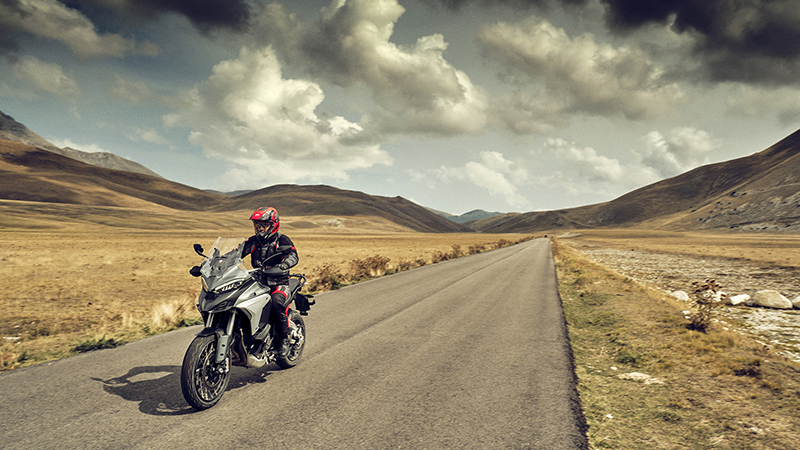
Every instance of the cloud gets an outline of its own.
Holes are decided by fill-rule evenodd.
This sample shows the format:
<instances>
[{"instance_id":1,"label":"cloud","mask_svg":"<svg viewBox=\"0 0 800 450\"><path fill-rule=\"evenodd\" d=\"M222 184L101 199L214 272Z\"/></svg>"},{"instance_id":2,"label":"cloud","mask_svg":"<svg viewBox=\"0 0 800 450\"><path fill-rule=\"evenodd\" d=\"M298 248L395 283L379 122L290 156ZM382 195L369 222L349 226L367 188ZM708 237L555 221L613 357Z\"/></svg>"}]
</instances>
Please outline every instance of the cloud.
<instances>
[{"instance_id":1,"label":"cloud","mask_svg":"<svg viewBox=\"0 0 800 450\"><path fill-rule=\"evenodd\" d=\"M645 136L645 147L636 152L641 158L644 165L656 171L660 178L667 178L681 173L701 165L708 163L708 156L711 152L719 147L721 143L707 132L688 127L674 128L667 137L656 131L652 131Z\"/></svg>"},{"instance_id":2,"label":"cloud","mask_svg":"<svg viewBox=\"0 0 800 450\"><path fill-rule=\"evenodd\" d=\"M15 77L35 89L57 95L64 98L73 99L77 98L80 94L80 89L77 81L65 73L60 65L53 63L48 63L31 56L27 56L22 58L12 65L12 71Z\"/></svg>"},{"instance_id":3,"label":"cloud","mask_svg":"<svg viewBox=\"0 0 800 450\"><path fill-rule=\"evenodd\" d=\"M169 145L169 141L158 133L155 129L151 128L147 129L140 128L136 128L131 132L126 132L125 134L127 138L133 141L142 141L158 145Z\"/></svg>"},{"instance_id":4,"label":"cloud","mask_svg":"<svg viewBox=\"0 0 800 450\"><path fill-rule=\"evenodd\" d=\"M191 21L194 26L203 31L209 31L213 29L226 28L237 30L246 29L251 13L249 3L245 0L190 0L119 0L112 3L126 13L132 13L142 17L154 19L165 13L172 13L184 16ZM108 5L108 0L91 0L90 3L96 3Z\"/></svg>"},{"instance_id":5,"label":"cloud","mask_svg":"<svg viewBox=\"0 0 800 450\"><path fill-rule=\"evenodd\" d=\"M510 161L505 159L501 153L492 151L485 151L480 153L480 160L467 162L463 167L449 167L443 166L436 170L437 175L441 180L446 181L453 179L470 182L479 187L488 191L493 195L503 197L508 204L516 208L523 208L529 206L528 200L518 192L516 184L526 181L528 174L524 169L518 168Z\"/></svg>"},{"instance_id":6,"label":"cloud","mask_svg":"<svg viewBox=\"0 0 800 450\"><path fill-rule=\"evenodd\" d=\"M490 104L489 112L490 124L497 129L508 130L518 135L537 134L547 134L568 125L569 121L562 103L554 98L543 95L537 95L523 91L510 95L504 95L493 98Z\"/></svg>"},{"instance_id":7,"label":"cloud","mask_svg":"<svg viewBox=\"0 0 800 450\"><path fill-rule=\"evenodd\" d=\"M259 50L244 47L237 58L221 62L214 67L207 81L184 93L179 119L174 116L165 117L165 123L173 124L177 123L191 127L190 141L202 147L209 156L231 163L234 167L224 177L226 184L242 188L251 188L279 182L293 182L298 180L347 179L347 171L370 167L376 164L391 164L393 159L365 136L362 127L341 117L318 116L316 110L325 97L319 84L304 80L283 78L280 64L270 47Z\"/></svg>"},{"instance_id":8,"label":"cloud","mask_svg":"<svg viewBox=\"0 0 800 450\"><path fill-rule=\"evenodd\" d=\"M574 142L558 138L548 139L539 154L557 167L547 175L538 177L537 183L549 189L562 189L573 195L588 194L607 196L618 196L630 190L659 180L660 176L655 170L642 164L641 158L634 154L623 160L602 155L592 147L583 147Z\"/></svg>"},{"instance_id":9,"label":"cloud","mask_svg":"<svg viewBox=\"0 0 800 450\"><path fill-rule=\"evenodd\" d=\"M153 99L153 94L144 82L134 82L125 80L121 76L117 75L115 77L115 85L107 88L109 92L113 97L134 103L141 104Z\"/></svg>"},{"instance_id":10,"label":"cloud","mask_svg":"<svg viewBox=\"0 0 800 450\"><path fill-rule=\"evenodd\" d=\"M768 84L800 84L796 75L800 66L800 3L795 0L751 0L744 2L737 0L705 0L701 1L665 0L654 2L645 2L634 0L601 0L607 7L607 20L612 29L622 33L651 24L669 25L679 32L696 36L695 52L701 57L711 79L717 81L737 81Z\"/></svg>"},{"instance_id":11,"label":"cloud","mask_svg":"<svg viewBox=\"0 0 800 450\"><path fill-rule=\"evenodd\" d=\"M552 100L539 100L544 103L554 103L556 98L562 98L562 109L567 112L606 116L621 116L635 120L665 116L684 95L676 84L666 82L663 77L663 69L649 59L639 48L632 46L614 47L610 45L596 42L593 36L588 33L571 39L563 29L556 27L546 20L533 16L518 23L512 24L503 22L483 27L479 34L479 41L486 56L498 61L508 68L526 76L533 82L544 84L544 90L540 95Z\"/></svg>"},{"instance_id":12,"label":"cloud","mask_svg":"<svg viewBox=\"0 0 800 450\"><path fill-rule=\"evenodd\" d=\"M16 38L19 33L26 33L60 42L68 46L75 55L81 58L103 57L110 56L121 57L127 53L136 52L140 49L146 54L152 54L155 46L149 42L137 47L136 41L124 38L117 34L99 34L91 20L79 11L55 0L2 0L0 4L0 40L6 50L13 50L17 47Z\"/></svg>"},{"instance_id":13,"label":"cloud","mask_svg":"<svg viewBox=\"0 0 800 450\"><path fill-rule=\"evenodd\" d=\"M502 5L507 5L515 7L521 7L526 8L534 6L542 7L548 5L548 0L422 0L427 3L432 4L440 4L452 10L457 11L472 3L480 4L485 6ZM570 3L570 1L568 0L565 2ZM573 3L576 0L572 0Z\"/></svg>"},{"instance_id":14,"label":"cloud","mask_svg":"<svg viewBox=\"0 0 800 450\"><path fill-rule=\"evenodd\" d=\"M74 142L69 139L49 139L47 140L57 147L62 148L68 147L73 149L82 151L90 153L109 153L104 149L96 144L78 144Z\"/></svg>"},{"instance_id":15,"label":"cloud","mask_svg":"<svg viewBox=\"0 0 800 450\"><path fill-rule=\"evenodd\" d=\"M737 115L759 118L775 115L781 126L796 125L800 120L800 89L791 87L769 88L760 88L740 84L728 101L728 112Z\"/></svg>"},{"instance_id":16,"label":"cloud","mask_svg":"<svg viewBox=\"0 0 800 450\"><path fill-rule=\"evenodd\" d=\"M380 107L363 120L364 126L382 133L427 133L449 135L481 132L486 124L487 99L483 90L473 84L466 74L452 66L442 55L448 45L441 34L420 37L414 45L405 47L389 42L394 26L405 10L394 0L350 0L346 2L336 1L322 10L320 21L314 23L303 21L296 16L288 14L281 4L268 5L258 22L258 33L267 42L273 45L288 65L300 68L316 79L345 87L366 86L371 93L373 101Z\"/></svg>"},{"instance_id":17,"label":"cloud","mask_svg":"<svg viewBox=\"0 0 800 450\"><path fill-rule=\"evenodd\" d=\"M625 172L619 161L599 154L591 147L580 148L574 142L570 142L559 138L554 139L548 139L545 145L545 151L550 154L554 154L567 164L571 172L575 173L584 180L604 183L617 183L623 180Z\"/></svg>"}]
</instances>

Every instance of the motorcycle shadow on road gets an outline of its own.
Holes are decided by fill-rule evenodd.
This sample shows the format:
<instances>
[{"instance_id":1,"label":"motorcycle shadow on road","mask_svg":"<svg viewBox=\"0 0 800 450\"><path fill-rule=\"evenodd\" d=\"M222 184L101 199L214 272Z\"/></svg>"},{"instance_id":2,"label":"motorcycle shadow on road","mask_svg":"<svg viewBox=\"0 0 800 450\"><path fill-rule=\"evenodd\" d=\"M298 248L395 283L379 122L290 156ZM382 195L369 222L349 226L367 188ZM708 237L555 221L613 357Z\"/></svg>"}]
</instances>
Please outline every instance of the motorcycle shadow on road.
<instances>
[{"instance_id":1,"label":"motorcycle shadow on road","mask_svg":"<svg viewBox=\"0 0 800 450\"><path fill-rule=\"evenodd\" d=\"M110 394L117 395L126 400L139 403L139 409L142 413L159 416L169 416L189 414L198 412L188 405L182 396L180 378L181 366L173 365L163 365L161 366L145 366L132 368L124 375L106 380L99 378L91 377L92 380L103 383L103 389ZM232 368L231 379L226 392L253 384L266 382L266 377L271 374L269 365L258 371L248 370L237 367Z\"/></svg>"}]
</instances>

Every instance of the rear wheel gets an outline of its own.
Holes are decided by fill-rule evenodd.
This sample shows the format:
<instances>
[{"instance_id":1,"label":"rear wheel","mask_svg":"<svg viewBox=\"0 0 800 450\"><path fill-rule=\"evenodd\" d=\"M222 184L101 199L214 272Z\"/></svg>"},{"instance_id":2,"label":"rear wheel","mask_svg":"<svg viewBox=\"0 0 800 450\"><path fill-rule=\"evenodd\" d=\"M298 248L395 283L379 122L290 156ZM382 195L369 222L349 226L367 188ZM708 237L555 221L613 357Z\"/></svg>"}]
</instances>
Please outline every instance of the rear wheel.
<instances>
[{"instance_id":1,"label":"rear wheel","mask_svg":"<svg viewBox=\"0 0 800 450\"><path fill-rule=\"evenodd\" d=\"M203 410L212 407L220 400L228 385L230 377L229 362L227 358L220 364L215 364L216 342L216 335L195 338L188 348L184 358L181 373L181 386L184 397L191 406L199 410Z\"/></svg>"},{"instance_id":2,"label":"rear wheel","mask_svg":"<svg viewBox=\"0 0 800 450\"><path fill-rule=\"evenodd\" d=\"M276 361L279 367L285 369L293 367L298 363L304 348L306 336L306 328L301 315L296 311L290 311L289 319L293 324L294 326L291 331L291 341L288 353L286 357L278 357Z\"/></svg>"}]
</instances>

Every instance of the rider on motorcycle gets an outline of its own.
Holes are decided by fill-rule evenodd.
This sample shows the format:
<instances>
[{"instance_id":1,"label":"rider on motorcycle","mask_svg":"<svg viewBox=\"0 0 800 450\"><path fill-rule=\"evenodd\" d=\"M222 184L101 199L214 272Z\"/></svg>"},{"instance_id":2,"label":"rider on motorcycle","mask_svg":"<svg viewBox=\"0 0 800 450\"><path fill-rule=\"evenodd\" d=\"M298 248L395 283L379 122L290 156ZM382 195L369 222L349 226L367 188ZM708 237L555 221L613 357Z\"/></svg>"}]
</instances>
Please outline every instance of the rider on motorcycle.
<instances>
[{"instance_id":1,"label":"rider on motorcycle","mask_svg":"<svg viewBox=\"0 0 800 450\"><path fill-rule=\"evenodd\" d=\"M252 213L250 219L254 225L255 234L246 241L243 251L242 258L251 255L251 263L254 268L266 269L270 267L277 267L283 270L287 270L300 262L295 246L289 237L278 232L280 225L279 217L276 209L272 207L260 207ZM289 335L290 331L287 314L289 306L289 278L288 273L286 275L274 276L263 276L262 281L271 288L270 292L273 318L275 318L275 325L280 337L279 348L281 356L286 357L289 347ZM291 246L291 252L283 254L281 259L275 258L268 267L263 267L264 261L278 253L278 247Z\"/></svg>"}]
</instances>

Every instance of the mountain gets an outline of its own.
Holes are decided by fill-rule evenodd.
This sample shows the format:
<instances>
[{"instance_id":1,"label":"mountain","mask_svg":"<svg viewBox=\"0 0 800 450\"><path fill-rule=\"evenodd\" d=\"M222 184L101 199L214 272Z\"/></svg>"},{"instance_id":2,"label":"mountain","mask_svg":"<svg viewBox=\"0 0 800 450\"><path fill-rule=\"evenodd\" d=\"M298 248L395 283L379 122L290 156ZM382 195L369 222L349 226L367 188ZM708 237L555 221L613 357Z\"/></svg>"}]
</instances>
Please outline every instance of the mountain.
<instances>
[{"instance_id":1,"label":"mountain","mask_svg":"<svg viewBox=\"0 0 800 450\"><path fill-rule=\"evenodd\" d=\"M144 174L95 166L45 150L6 140L0 140L0 199L71 204L146 208L159 206L182 210L202 210L219 203L226 197L209 193L158 177Z\"/></svg>"},{"instance_id":2,"label":"mountain","mask_svg":"<svg viewBox=\"0 0 800 450\"><path fill-rule=\"evenodd\" d=\"M0 139L3 139L28 145L64 156L96 166L139 173L160 177L158 174L138 163L107 152L86 152L68 147L60 148L54 145L12 118L0 111Z\"/></svg>"},{"instance_id":3,"label":"mountain","mask_svg":"<svg viewBox=\"0 0 800 450\"><path fill-rule=\"evenodd\" d=\"M312 186L284 185L272 186L237 196L213 208L216 211L253 210L260 206L274 206L282 215L295 216L323 215L336 216L374 216L384 218L417 231L426 232L471 232L472 230L444 218L423 207L401 197L387 197L375 196L356 191L345 190L323 185Z\"/></svg>"},{"instance_id":4,"label":"mountain","mask_svg":"<svg viewBox=\"0 0 800 450\"><path fill-rule=\"evenodd\" d=\"M470 228L484 232L527 232L564 229L630 227L671 230L764 231L800 231L800 130L767 149L746 157L700 167L679 175L638 189L608 202L562 210L502 215L469 223Z\"/></svg>"},{"instance_id":5,"label":"mountain","mask_svg":"<svg viewBox=\"0 0 800 450\"><path fill-rule=\"evenodd\" d=\"M81 205L147 209L169 208L174 210L223 212L244 210L251 211L260 206L275 206L283 216L377 216L413 230L423 232L472 232L467 228L443 218L414 203L400 197L388 198L323 186L280 185L249 192L233 197L193 188L155 176L94 166L42 149L6 140L0 140L0 199L68 205Z\"/></svg>"},{"instance_id":6,"label":"mountain","mask_svg":"<svg viewBox=\"0 0 800 450\"><path fill-rule=\"evenodd\" d=\"M459 215L455 215L430 208L426 208L431 211L454 222L461 224L494 216L502 215L505 213L495 212L489 212L478 209Z\"/></svg>"}]
</instances>

